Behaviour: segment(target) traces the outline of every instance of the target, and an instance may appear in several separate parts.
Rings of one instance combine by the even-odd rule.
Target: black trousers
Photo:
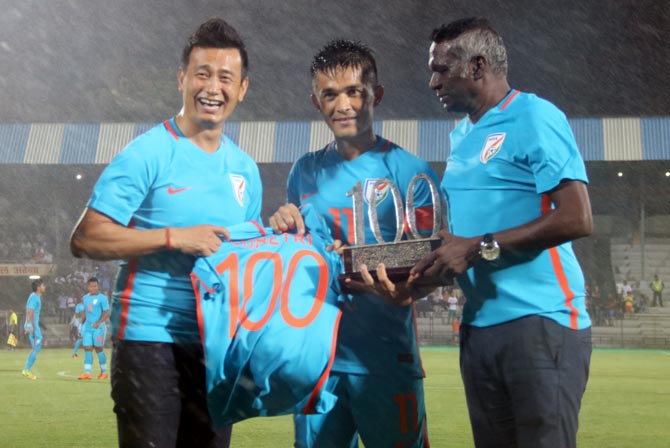
[[[460,362],[475,445],[479,448],[492,447],[564,448],[575,447],[581,401],[588,379],[591,351],[591,329],[573,330],[562,326],[550,319],[538,316],[529,316],[499,325],[488,327],[461,326],[461,341]]]
[[[121,448],[152,447],[161,448],[186,447],[229,448],[232,427],[228,426],[217,430],[212,429],[206,401],[205,371],[202,347],[197,344],[185,345],[162,343],[127,341],[114,341],[111,374],[112,394],[117,421],[119,444]]]

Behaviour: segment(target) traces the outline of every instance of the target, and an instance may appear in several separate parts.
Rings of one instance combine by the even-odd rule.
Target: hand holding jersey
[[[323,219],[308,205],[304,210],[307,233],[302,236],[286,234],[276,235],[252,221],[230,227],[231,240],[222,244],[218,253],[198,260],[191,276],[197,299],[198,316],[205,353],[209,410],[215,425],[222,426],[248,418],[296,413],[320,413],[328,411],[335,402],[335,396],[321,390],[329,373],[334,356],[336,335],[341,312],[337,304],[339,293],[337,275],[342,267],[336,252],[325,250],[333,241]]]
[[[415,300],[424,296],[435,287],[431,286],[422,288],[410,284],[410,279],[406,282],[395,283],[389,279],[384,262],[374,267],[376,271],[376,280],[370,273],[366,265],[361,266],[362,281],[353,280],[349,278],[345,280],[347,289],[354,293],[374,294],[385,299],[388,303],[398,306],[407,306]],[[275,233],[294,231],[300,234],[304,233],[305,225],[302,214],[296,205],[289,203],[279,208],[269,219],[270,225]],[[346,245],[338,239],[328,246],[326,250],[334,250],[340,256]],[[414,281],[418,276],[410,278]]]

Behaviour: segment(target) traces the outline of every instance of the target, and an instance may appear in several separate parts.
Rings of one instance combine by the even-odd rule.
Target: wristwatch
[[[487,261],[494,261],[498,259],[500,255],[500,247],[497,241],[493,237],[492,233],[488,233],[483,236],[482,242],[481,240],[480,245],[480,254],[483,259]]]

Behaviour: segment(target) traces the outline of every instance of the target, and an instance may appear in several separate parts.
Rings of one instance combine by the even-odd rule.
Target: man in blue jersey
[[[448,204],[449,232],[441,235],[444,244],[414,268],[415,275],[456,275],[466,298],[461,325],[461,369],[476,447],[575,447],[580,404],[587,382],[591,352],[590,319],[586,312],[584,278],[569,241],[591,234],[592,222],[585,167],[565,115],[551,103],[536,96],[511,89],[507,81],[507,57],[502,38],[485,19],[469,18],[443,25],[433,32],[429,63],[431,71],[430,86],[448,111],[468,114],[451,133],[451,151],[441,186]]]
[[[22,373],[25,378],[32,380],[38,379],[31,370],[42,347],[43,339],[39,323],[41,308],[41,298],[47,288],[42,279],[35,279],[31,284],[32,292],[27,300],[26,309],[26,319],[24,325],[24,331],[28,338],[32,349],[29,355]]]
[[[108,378],[107,369],[107,360],[104,351],[104,345],[106,338],[106,322],[110,314],[110,309],[107,297],[99,291],[99,283],[97,278],[93,277],[88,280],[87,285],[88,293],[84,296],[82,301],[83,307],[83,323],[81,331],[85,353],[84,362],[84,373],[77,378],[80,380],[92,380],[91,372],[93,361],[93,349],[95,348],[101,371],[97,378],[101,380]]]
[[[189,276],[197,256],[208,256],[216,252],[228,233],[225,227],[252,219],[260,220],[262,188],[258,169],[254,161],[222,133],[225,121],[244,98],[248,84],[248,61],[246,49],[236,30],[222,19],[215,18],[204,22],[188,40],[184,48],[178,73],[178,84],[184,105],[177,115],[138,137],[119,153],[101,175],[86,209],[71,238],[72,254],[101,260],[124,259],[114,288],[111,318],[113,343],[111,380],[120,446],[178,446],[227,447],[230,442],[230,427],[213,430],[206,404],[205,369],[197,322],[195,297]]]
[[[428,164],[389,141],[375,134],[373,127],[373,111],[383,97],[384,89],[378,82],[376,64],[370,49],[357,42],[338,40],[329,43],[314,57],[311,69],[313,84],[312,101],[333,133],[334,140],[321,150],[304,155],[293,166],[288,179],[288,205],[281,207],[269,220],[277,233],[294,229],[302,234],[305,225],[296,206],[311,204],[324,216],[335,238],[347,244],[354,244],[352,200],[347,194],[358,181],[362,185],[365,214],[365,241],[357,244],[376,243],[366,216],[370,201],[375,201],[382,235],[385,241],[392,242],[396,234],[395,204],[388,184],[374,189],[376,179],[388,178],[396,185],[404,201],[411,179],[418,174],[425,174],[436,182],[436,176]],[[396,446],[419,447],[428,446],[423,389],[423,372],[417,342],[414,311],[408,288],[390,283],[383,265],[369,267],[377,271],[378,282],[374,283],[368,271],[364,269],[364,277],[372,286],[348,297],[343,306],[335,360],[327,389],[338,397],[335,408],[324,415],[295,415],[296,447],[356,447],[359,434],[365,446],[373,448]],[[415,196],[419,226],[428,237],[432,226],[432,201],[426,182],[418,183]],[[410,301],[409,305],[395,306],[386,302],[403,303]]]
[[[80,301],[76,304],[73,317],[70,324],[72,328],[71,330],[75,336],[75,340],[73,350],[72,358],[78,358],[78,351],[81,346],[83,342],[82,333],[82,320],[84,316],[84,304]]]

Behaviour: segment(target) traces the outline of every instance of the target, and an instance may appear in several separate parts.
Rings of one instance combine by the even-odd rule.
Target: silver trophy
[[[403,241],[405,212],[399,190],[395,184],[388,178],[377,179],[369,190],[368,205],[368,216],[372,232],[378,244],[365,244],[365,225],[362,184],[358,182],[346,195],[352,197],[353,203],[354,245],[343,249],[344,273],[338,277],[344,287],[344,279],[362,280],[360,265],[365,264],[376,281],[376,268],[379,263],[384,263],[389,279],[394,282],[406,281],[412,267],[427,255],[441,245],[441,240],[435,236],[441,230],[442,214],[442,204],[440,200],[437,187],[431,178],[425,174],[419,174],[413,177],[409,185],[406,198],[409,233]],[[378,220],[376,203],[373,196],[375,191],[384,184],[388,185],[393,198],[396,222],[396,235],[392,242],[384,242]],[[418,231],[416,221],[416,210],[414,204],[414,192],[418,181],[426,181],[429,186],[433,208],[433,225],[431,237],[425,239]]]

